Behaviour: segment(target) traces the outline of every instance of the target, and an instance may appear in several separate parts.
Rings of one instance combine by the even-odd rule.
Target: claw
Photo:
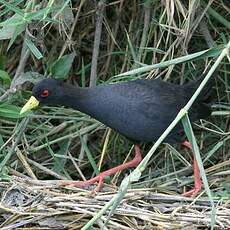
[[[64,181],[60,182],[61,185],[66,186],[74,186],[82,188],[87,187],[97,182],[99,182],[98,183],[96,187],[92,192],[92,193],[96,193],[99,192],[103,184],[104,180],[105,177],[116,174],[118,172],[128,168],[135,167],[139,164],[142,159],[140,148],[138,145],[135,145],[135,155],[134,159],[126,163],[122,164],[118,166],[108,170],[101,173],[97,176],[89,180],[85,181]]]

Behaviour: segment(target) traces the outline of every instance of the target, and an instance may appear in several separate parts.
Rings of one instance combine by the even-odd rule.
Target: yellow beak
[[[39,101],[33,96],[31,96],[29,100],[27,102],[23,107],[20,112],[20,115],[32,109],[37,107],[39,105]]]

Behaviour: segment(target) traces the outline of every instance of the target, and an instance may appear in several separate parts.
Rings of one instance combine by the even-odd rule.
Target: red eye
[[[48,90],[44,90],[41,94],[40,96],[44,98],[49,96],[49,91]]]

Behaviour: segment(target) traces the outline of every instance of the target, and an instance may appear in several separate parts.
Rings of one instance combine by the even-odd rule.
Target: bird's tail
[[[208,81],[200,93],[197,98],[198,101],[209,102],[211,95],[213,91],[212,89],[215,84],[215,80],[217,77],[217,72],[214,72],[213,74]],[[208,71],[207,71],[198,78],[194,81],[187,84],[186,83],[185,90],[189,90],[193,95],[195,91],[196,91],[199,86],[204,79],[204,78]]]
[[[212,96],[213,94],[213,88],[217,74],[218,73],[214,72],[214,76],[211,76],[211,77],[202,90],[194,102],[191,109],[192,112],[189,114],[193,114],[192,120],[202,119],[208,117],[210,114],[211,116],[211,106],[210,104],[213,98]],[[185,85],[185,91],[191,93],[190,95],[192,96],[195,92],[203,80],[207,72],[206,70],[206,73],[202,74],[198,79]]]

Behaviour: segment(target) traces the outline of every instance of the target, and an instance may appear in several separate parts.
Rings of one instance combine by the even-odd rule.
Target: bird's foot
[[[200,174],[198,164],[195,157],[195,155],[193,152],[193,162],[194,178],[194,188],[189,191],[186,192],[182,194],[183,196],[190,197],[195,197],[200,191],[202,187],[202,181],[200,177]],[[186,147],[192,151],[193,151],[192,146],[188,141],[186,141],[182,144]]]
[[[96,188],[92,190],[92,193],[96,193],[99,192],[103,184],[104,180],[104,178],[107,176],[103,174],[105,173],[100,173],[99,175],[89,180],[83,181],[63,181],[59,183],[63,186],[71,186],[75,187],[84,188],[88,187],[93,184],[97,183],[97,184]]]
[[[195,197],[201,190],[202,186],[202,182],[200,178],[201,177],[195,177],[194,188],[188,191],[183,193],[182,195],[186,197]]]
[[[82,188],[87,187],[97,182],[99,183],[97,185],[96,188],[91,192],[95,193],[99,192],[103,184],[104,180],[105,177],[113,175],[125,169],[135,167],[139,164],[142,159],[140,148],[138,145],[135,145],[135,157],[130,161],[107,170],[101,173],[95,177],[86,181],[64,181],[60,182],[60,185],[67,186],[74,186]]]
[[[200,192],[202,185],[202,183],[199,187],[195,187],[192,189],[188,191],[183,193],[182,195],[186,197],[196,197],[199,192]]]

